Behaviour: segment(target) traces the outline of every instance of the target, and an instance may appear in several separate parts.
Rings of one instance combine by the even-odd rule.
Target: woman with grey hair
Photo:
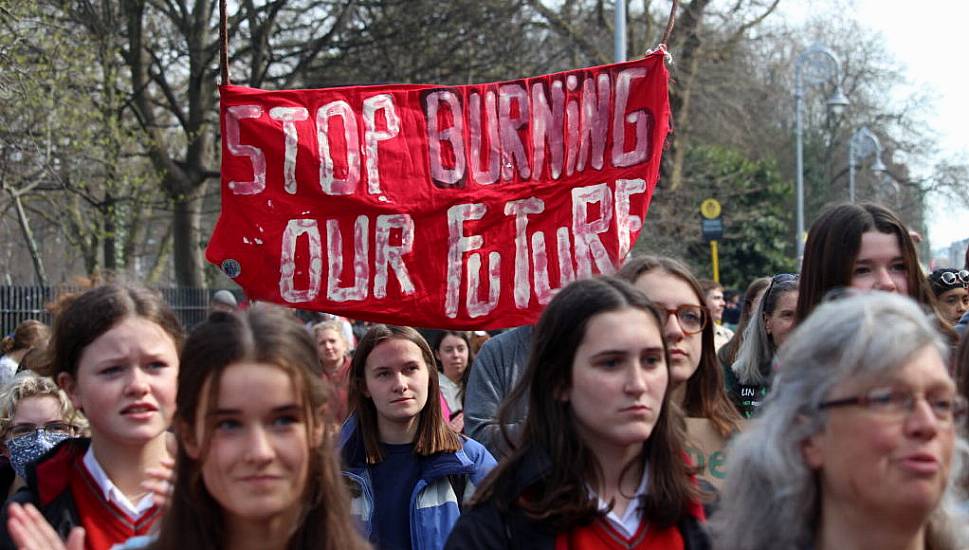
[[[789,273],[781,273],[772,277],[768,287],[751,316],[746,328],[735,361],[727,373],[726,380],[728,392],[735,405],[745,418],[750,418],[758,409],[769,390],[772,377],[772,361],[777,350],[794,328],[795,315],[798,296],[798,275]]]
[[[948,550],[967,547],[954,516],[957,504],[952,481],[961,479],[962,460],[956,459],[954,449],[965,447],[956,432],[966,407],[945,367],[948,350],[927,315],[907,297],[875,292],[821,304],[791,335],[779,353],[774,385],[759,415],[734,442],[730,450],[731,468],[719,513],[711,520],[717,549],[734,550],[867,548]]]

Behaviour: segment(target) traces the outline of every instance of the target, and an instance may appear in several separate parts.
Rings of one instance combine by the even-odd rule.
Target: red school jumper
[[[685,542],[677,525],[672,525],[663,529],[658,529],[643,518],[635,534],[627,538],[624,533],[620,532],[604,517],[600,516],[587,525],[578,526],[566,532],[560,533],[555,539],[555,550],[684,550]],[[702,506],[698,503],[692,503],[689,508],[689,514],[701,522],[706,519]]]
[[[121,543],[133,537],[147,534],[161,513],[157,505],[150,508],[137,519],[130,518],[122,509],[105,499],[102,491],[83,463],[84,448],[79,450],[71,449],[76,452],[58,452],[38,467],[39,494],[41,506],[46,505],[66,490],[70,492],[81,525],[85,530],[85,550],[109,550],[113,545]]]
[[[661,530],[651,529],[647,521],[642,521],[637,531],[630,539],[617,530],[604,518],[598,518],[589,524],[572,529],[557,536],[555,542],[555,550],[684,550],[684,542],[679,530],[675,525]]]

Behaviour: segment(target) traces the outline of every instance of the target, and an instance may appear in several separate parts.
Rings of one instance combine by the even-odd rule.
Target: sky
[[[846,9],[853,10],[856,20],[882,34],[888,49],[904,69],[910,89],[927,89],[934,92],[934,108],[926,115],[926,121],[937,137],[940,147],[939,154],[955,159],[960,156],[969,162],[969,103],[965,100],[969,87],[969,68],[965,57],[969,49],[969,33],[965,24],[969,19],[969,0],[921,0],[917,2],[902,0],[855,0],[846,4]],[[969,209],[951,207],[942,200],[930,196],[926,219],[932,248],[937,249],[954,241],[969,238]],[[812,7],[830,3],[816,1],[787,0],[785,10],[795,18],[804,16]]]

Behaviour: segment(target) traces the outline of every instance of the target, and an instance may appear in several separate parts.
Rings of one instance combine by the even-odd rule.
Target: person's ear
[[[564,402],[570,402],[570,388],[564,387],[560,387],[553,390],[553,395],[555,399]]]
[[[201,454],[201,446],[193,430],[184,422],[179,422],[177,428],[178,439],[189,457],[196,461],[200,460]]]
[[[815,470],[821,469],[823,465],[825,435],[823,431],[814,434],[801,442],[801,451],[802,457],[805,463],[810,469]]]
[[[68,373],[63,372],[58,374],[56,380],[57,384],[67,395],[75,409],[83,412],[80,397],[77,391],[77,385],[75,377]]]

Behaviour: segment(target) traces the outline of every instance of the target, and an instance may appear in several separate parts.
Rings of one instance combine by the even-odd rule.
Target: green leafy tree
[[[773,162],[768,160],[753,160],[734,150],[716,146],[700,146],[689,149],[685,159],[684,188],[678,195],[684,214],[678,226],[662,232],[679,235],[673,239],[654,239],[660,228],[650,227],[653,231],[638,243],[636,253],[650,252],[678,256],[687,262],[698,276],[712,278],[712,258],[709,244],[702,240],[699,204],[706,198],[716,198],[723,206],[724,238],[718,243],[720,280],[728,288],[743,288],[754,278],[768,274],[796,271],[796,262],[792,259],[793,235],[791,231],[793,194],[790,181],[782,177]]]

